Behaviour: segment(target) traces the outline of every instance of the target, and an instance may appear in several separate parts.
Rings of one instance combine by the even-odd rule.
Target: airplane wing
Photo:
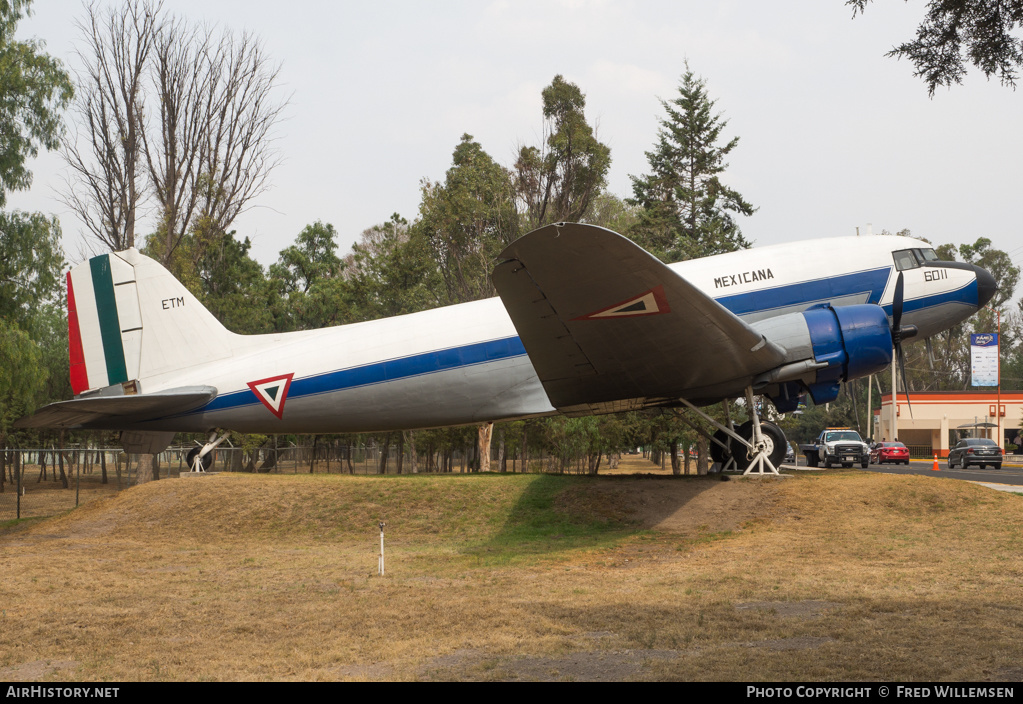
[[[21,418],[15,422],[15,427],[24,428],[57,427],[72,428],[102,428],[117,429],[126,423],[135,423],[164,417],[198,408],[216,397],[217,389],[210,386],[193,386],[173,389],[158,393],[120,396],[94,396],[53,403],[41,408],[34,414]]]
[[[609,230],[589,225],[563,223],[538,229],[516,240],[499,255],[506,260],[497,266],[491,276],[553,406],[570,415],[627,410],[666,403],[682,397],[696,401],[705,390],[733,383],[738,394],[753,376],[778,366],[785,358],[784,351],[633,242]]]

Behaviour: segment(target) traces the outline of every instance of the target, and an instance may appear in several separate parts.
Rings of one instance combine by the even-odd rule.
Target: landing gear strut
[[[216,431],[211,431],[208,440],[203,446],[194,448],[190,450],[186,457],[186,462],[192,472],[198,473],[205,472],[212,466],[214,457],[213,450],[229,436],[229,432],[224,432],[218,439]]]
[[[784,458],[787,447],[785,436],[782,430],[772,423],[766,422],[759,419],[753,399],[752,387],[746,387],[746,402],[752,419],[734,429],[726,406],[727,425],[723,425],[707,415],[691,403],[684,399],[680,401],[718,429],[710,438],[712,443],[711,453],[714,460],[721,463],[723,470],[741,468],[742,449],[746,448],[745,459],[749,462],[742,474],[768,474],[779,475],[777,468]]]

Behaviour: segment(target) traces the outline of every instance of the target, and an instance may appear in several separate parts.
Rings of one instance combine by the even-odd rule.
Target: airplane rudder
[[[108,253],[92,258],[72,268],[67,274],[67,294],[70,376],[73,391],[76,395],[87,391],[123,383],[137,377],[138,361],[137,344],[133,344],[133,329],[139,334],[137,303],[133,303],[124,284],[133,280],[133,272],[130,266]]]
[[[138,381],[230,354],[229,333],[183,284],[159,263],[133,249],[100,255],[73,268],[68,274],[69,351],[72,387],[76,395],[87,391],[122,384],[127,394],[139,392]]]
[[[135,268],[135,294],[140,316],[139,326],[145,329],[140,342],[140,377],[147,377],[230,356],[232,335],[173,274],[159,263],[133,249],[118,254]]]

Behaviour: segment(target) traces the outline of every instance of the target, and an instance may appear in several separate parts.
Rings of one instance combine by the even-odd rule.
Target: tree
[[[58,302],[63,281],[64,257],[59,241],[60,229],[57,219],[37,213],[7,212],[0,211],[0,267],[0,318],[10,321],[23,330],[33,332],[36,317],[41,309]]]
[[[989,79],[996,75],[1003,85],[1015,88],[1018,70],[1023,64],[1023,40],[1016,29],[1023,26],[1023,0],[929,0],[925,18],[918,27],[915,40],[904,43],[890,50],[885,56],[910,59],[915,68],[914,75],[924,80],[932,97],[938,85],[950,87],[954,84],[961,84],[966,72],[965,63],[970,62]],[[847,0],[846,4],[853,7],[853,16],[865,12],[866,5],[872,0]]]
[[[344,278],[355,310],[361,321],[411,313],[436,307],[444,300],[444,288],[437,265],[433,258],[430,243],[423,235],[421,228],[413,228],[395,212],[390,220],[363,231],[360,242],[353,245],[353,252],[345,258]]]
[[[756,210],[741,195],[721,182],[720,175],[729,166],[724,160],[739,142],[738,136],[721,145],[721,135],[728,122],[712,113],[715,103],[708,96],[705,80],[696,77],[687,65],[676,98],[670,102],[661,100],[668,118],[659,120],[661,126],[653,151],[645,153],[652,173],[640,177],[632,176],[633,198],[627,202],[640,207],[639,222],[631,233],[635,239],[660,257],[672,261],[694,258],[748,247],[749,243],[743,236],[732,214],[750,215]]]
[[[60,308],[64,259],[59,243],[60,231],[57,219],[40,214],[0,211],[0,332],[0,453],[6,448],[12,422],[46,399],[49,392],[59,393],[67,385],[66,328]],[[42,52],[42,43],[35,40],[22,42],[13,40],[17,24],[29,11],[29,0],[8,0],[0,3],[0,208],[6,203],[7,190],[27,189],[31,184],[31,173],[25,162],[38,154],[39,147],[56,149],[62,129],[60,113],[74,94],[71,81],[60,62]],[[63,386],[57,379],[63,376]]]
[[[516,190],[527,229],[531,230],[553,222],[571,221],[576,222],[584,219],[594,198],[603,190],[610,165],[610,148],[597,140],[584,115],[585,97],[576,84],[565,81],[561,75],[556,75],[551,84],[543,90],[544,141],[541,147],[522,147],[514,169]]]
[[[85,42],[79,54],[85,67],[75,108],[81,133],[64,141],[64,155],[72,174],[63,200],[81,217],[92,236],[115,251],[134,245],[138,211],[150,195],[156,197],[160,240],[148,249],[168,266],[185,235],[201,224],[205,236],[192,245],[225,236],[237,215],[268,187],[269,174],[280,160],[271,135],[286,102],[274,99],[280,66],[272,64],[256,37],[191,27],[183,20],[167,16],[158,0],[127,0],[122,7],[103,10],[87,4],[85,20],[78,24]],[[193,247],[193,258],[203,254]]]
[[[336,231],[332,224],[317,222],[305,227],[296,239],[296,243],[280,252],[278,261],[270,267],[269,277],[284,305],[278,314],[277,330],[309,329],[351,322],[344,303],[345,293],[338,288],[345,265],[337,255]]]
[[[42,402],[62,397],[68,390],[67,328],[62,309],[62,272],[65,262],[59,243],[60,231],[57,219],[37,214],[0,212],[0,250],[4,255],[0,260],[0,452],[6,449],[13,422]]]
[[[240,242],[233,231],[199,247],[200,252],[195,270],[199,283],[197,296],[214,316],[228,329],[241,334],[253,334],[274,332],[273,307],[277,299],[261,265],[248,254],[252,244],[247,236]],[[193,235],[188,235],[182,248],[187,250],[192,246],[191,241]]]
[[[581,221],[585,223],[602,227],[621,233],[629,232],[637,225],[639,218],[639,208],[628,203],[619,197],[605,191],[599,194],[592,200],[588,211]]]
[[[280,162],[280,156],[274,148],[273,131],[288,101],[275,99],[280,66],[271,63],[261,42],[255,36],[245,33],[238,38],[225,33],[208,56],[202,57],[208,64],[207,75],[201,77],[200,92],[207,110],[196,119],[206,128],[198,130],[199,148],[199,168],[190,187],[199,192],[198,213],[209,220],[215,230],[226,233],[237,216],[247,208],[253,199],[269,188],[269,175]],[[159,100],[169,100],[169,95],[161,90]],[[166,220],[169,207],[161,202]],[[159,181],[159,172],[153,171],[154,183]],[[170,150],[165,147],[160,156],[166,155]]]
[[[341,260],[336,254],[336,231],[332,224],[318,222],[306,226],[296,239],[296,243],[280,252],[278,264],[273,265],[276,276],[285,282],[288,290],[306,293],[319,281],[337,276],[341,269]]]
[[[39,146],[52,150],[58,147],[62,127],[61,112],[73,96],[73,88],[70,78],[60,61],[44,53],[42,41],[14,41],[14,35],[18,22],[29,13],[31,0],[7,0],[0,3],[0,207],[5,207],[7,190],[25,190],[31,186],[32,174],[25,164],[28,159],[37,156]]]
[[[468,302],[497,295],[489,277],[496,255],[518,235],[513,185],[509,173],[492,159],[470,135],[464,134],[453,152],[453,166],[448,170],[444,184],[426,181],[423,185],[419,221],[415,224],[416,234],[427,241],[444,283],[448,303]]]
[[[79,150],[79,135],[68,135],[63,142],[63,154],[72,174],[63,197],[64,204],[77,213],[92,236],[110,249],[118,251],[135,246],[138,211],[145,195],[146,185],[143,179],[145,114],[144,103],[144,82],[146,66],[155,40],[159,9],[139,0],[129,0],[121,10],[110,8],[102,13],[93,3],[85,6],[86,18],[77,24],[86,45],[77,51],[85,70],[78,78],[79,87],[74,110],[84,134],[87,151]]]

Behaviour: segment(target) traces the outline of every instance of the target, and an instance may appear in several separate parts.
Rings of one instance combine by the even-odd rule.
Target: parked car
[[[959,442],[948,454],[948,469],[958,466],[964,469],[972,464],[977,465],[981,468],[991,466],[1000,470],[1002,463],[1002,450],[994,440],[983,438],[969,438]]]
[[[796,458],[795,451],[791,442],[788,442],[786,455],[784,461],[789,464],[796,464]]]
[[[908,465],[910,457],[908,448],[902,442],[879,442],[874,445],[870,453],[870,464],[886,464],[884,463],[904,464]]]

